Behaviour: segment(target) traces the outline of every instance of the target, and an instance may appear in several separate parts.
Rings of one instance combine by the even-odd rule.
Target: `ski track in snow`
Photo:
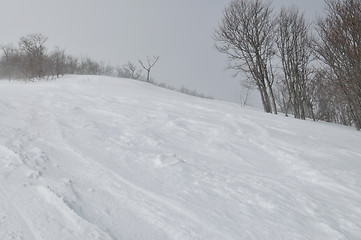
[[[359,239],[361,235],[361,165],[360,133],[346,127],[269,115],[254,110],[242,109],[233,104],[194,98],[139,82],[128,80],[86,76],[69,76],[56,81],[30,83],[16,82],[0,82],[0,109],[3,114],[0,123],[0,239],[188,239]]]

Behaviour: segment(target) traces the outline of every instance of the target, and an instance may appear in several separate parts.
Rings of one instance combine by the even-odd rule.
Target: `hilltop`
[[[361,134],[350,127],[321,122],[303,121],[264,113],[254,109],[240,108],[237,104],[193,97],[134,80],[95,76],[66,76],[55,81],[23,82],[0,81],[0,239],[159,239],[202,239],[207,240],[238,239],[358,239],[361,235]]]

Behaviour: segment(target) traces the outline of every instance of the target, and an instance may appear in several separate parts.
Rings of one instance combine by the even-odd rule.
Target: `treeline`
[[[268,1],[256,0],[233,0],[224,12],[223,18],[214,34],[217,49],[228,56],[229,68],[235,70],[236,74],[241,74],[247,85],[256,87],[260,94],[265,112],[274,113],[280,111],[286,114],[293,114],[295,118],[304,119],[309,118],[348,125],[354,125],[359,131],[361,127],[361,0],[325,0],[326,8],[324,16],[313,25],[307,22],[303,14],[296,8],[284,8],[276,14]]]
[[[147,62],[139,61],[147,72],[146,76],[142,76],[142,71],[134,64],[130,62],[122,66],[118,66],[114,67],[110,65],[95,61],[88,57],[84,57],[80,58],[67,54],[64,49],[56,48],[53,50],[49,50],[46,44],[48,38],[42,34],[30,34],[20,38],[17,46],[11,43],[1,47],[2,53],[0,60],[0,76],[2,79],[7,78],[8,80],[19,79],[31,80],[58,77],[65,74],[96,75],[101,75],[137,79],[151,82],[150,71],[160,57],[147,58]]]
[[[203,98],[211,98],[213,97],[204,95],[195,90],[190,90],[184,87],[179,88],[175,88],[164,83],[158,83],[151,77],[151,73],[159,59],[159,56],[146,57],[146,60],[138,60],[139,66],[131,62],[115,67],[105,63],[95,61],[88,57],[84,57],[80,58],[67,54],[65,50],[57,47],[53,50],[49,50],[46,44],[48,38],[42,34],[30,34],[20,38],[17,47],[12,43],[1,46],[2,54],[0,58],[0,79],[17,80],[26,80],[33,81],[43,79],[53,79],[66,74],[91,75],[99,75],[133,79],[143,81],[165,88],[177,91],[186,94]]]

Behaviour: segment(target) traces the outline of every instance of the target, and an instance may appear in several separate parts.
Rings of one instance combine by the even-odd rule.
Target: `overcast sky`
[[[10,0],[2,3],[2,12],[0,16],[0,44],[12,42],[16,45],[19,38],[29,33],[42,33],[49,37],[48,45],[51,49],[55,45],[65,49],[70,54],[78,56],[88,56],[96,60],[115,65],[121,65],[129,61],[137,62],[139,58],[144,58],[148,55],[159,55],[160,59],[154,70],[153,76],[157,82],[164,82],[176,87],[184,86],[191,89],[196,89],[205,94],[211,95],[219,99],[233,101],[239,101],[239,79],[232,79],[232,72],[225,71],[225,57],[216,51],[213,46],[212,34],[222,16],[223,9],[231,0],[56,0]],[[322,13],[324,4],[322,0],[273,0],[273,6],[276,10],[283,6],[297,5],[311,19]]]

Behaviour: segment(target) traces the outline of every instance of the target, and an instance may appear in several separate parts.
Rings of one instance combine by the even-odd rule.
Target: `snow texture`
[[[41,239],[95,239],[184,240],[188,239],[219,240],[286,239],[300,240],[361,239],[361,134],[350,127],[311,121],[302,121],[243,108],[235,104],[195,98],[133,80],[88,76],[67,76],[58,80],[30,83],[1,81],[0,89],[0,240]]]

